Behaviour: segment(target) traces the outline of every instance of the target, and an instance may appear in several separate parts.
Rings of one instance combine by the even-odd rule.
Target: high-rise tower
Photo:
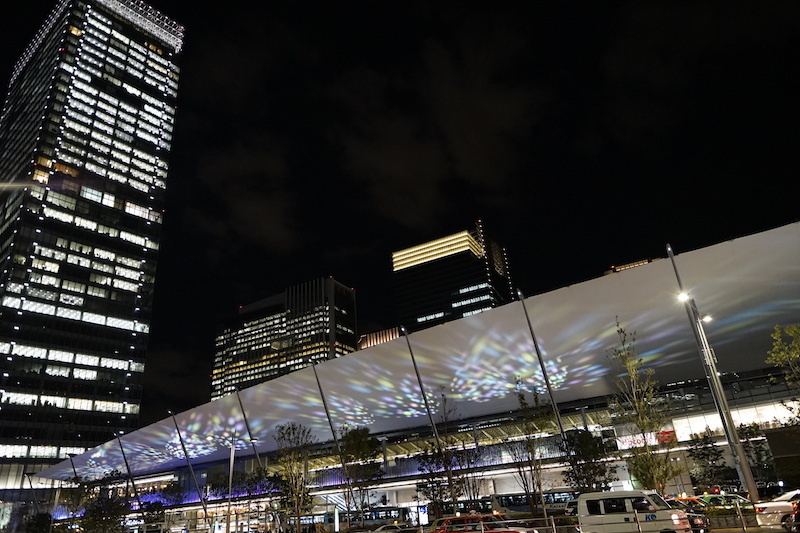
[[[212,399],[277,377],[324,360],[336,358],[355,351],[357,346],[355,292],[332,278],[321,278],[290,287],[281,293],[240,308],[240,314],[223,326],[216,338],[215,358],[212,375]]]
[[[13,499],[9,491],[28,487],[23,474],[38,471],[44,463],[62,459],[137,427],[166,183],[176,105],[179,70],[175,62],[183,41],[183,28],[140,0],[60,0],[14,67],[0,121],[0,183],[3,189],[0,205],[0,369],[0,487]]]
[[[509,271],[505,250],[495,242],[485,236],[482,224],[479,220],[474,230],[457,233],[393,253],[392,258],[395,283],[395,295],[399,322],[409,331],[421,330],[432,326],[472,315],[509,302],[514,298],[514,291]]]

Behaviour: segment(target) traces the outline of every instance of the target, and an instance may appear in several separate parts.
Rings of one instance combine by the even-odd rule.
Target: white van
[[[578,496],[577,514],[581,533],[615,533],[662,532],[691,533],[691,526],[685,512],[671,508],[655,491],[632,490],[634,491],[619,491],[584,493]]]

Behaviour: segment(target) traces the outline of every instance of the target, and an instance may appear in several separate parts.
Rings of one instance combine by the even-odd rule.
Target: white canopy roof
[[[685,306],[676,299],[678,288],[671,262],[667,259],[525,299],[526,305],[544,358],[557,403],[613,393],[613,373],[609,353],[617,345],[616,320],[629,332],[636,332],[636,349],[663,384],[704,376]],[[700,311],[715,317],[705,328],[721,372],[741,371],[763,368],[774,325],[800,323],[800,223],[793,224],[686,253],[676,250],[676,262],[685,289],[690,291]],[[120,442],[134,474],[169,471],[187,464],[175,425],[179,427],[192,464],[226,460],[232,436],[241,450],[251,446],[239,399],[260,453],[275,449],[274,427],[292,420],[311,428],[321,442],[332,440],[312,368],[307,368],[233,394],[157,422],[73,458],[78,475],[96,479],[113,470],[125,471]],[[432,398],[444,393],[463,418],[503,413],[516,408],[515,379],[518,375],[530,389],[544,384],[521,303],[515,302],[477,315],[414,333],[409,338],[427,394]],[[427,418],[405,337],[316,366],[335,426],[350,424],[367,426],[375,433],[427,425]],[[73,477],[72,464],[68,459],[38,474],[55,480]]]

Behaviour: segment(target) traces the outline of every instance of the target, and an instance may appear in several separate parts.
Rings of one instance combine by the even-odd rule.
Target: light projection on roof
[[[636,349],[663,384],[704,377],[703,370],[683,304],[677,300],[677,284],[669,261],[655,261],[642,266],[525,299],[557,403],[603,396],[613,392],[614,374],[609,354],[618,344],[616,323],[636,334]],[[774,324],[796,324],[800,315],[800,222],[683,254],[676,245],[676,259],[685,288],[690,289],[701,313],[711,314],[716,319],[705,328],[722,372],[743,371],[764,367]],[[469,418],[504,413],[516,408],[515,383],[518,376],[526,390],[543,389],[544,382],[520,301],[514,302],[471,317],[413,333],[409,338],[431,405],[444,393],[462,418]],[[377,434],[429,425],[405,338],[401,338],[317,365],[320,382],[328,401],[334,425],[364,425]],[[274,427],[291,420],[309,427],[321,443],[332,439],[311,367],[244,390],[239,393],[259,454],[275,449]],[[233,394],[174,416],[193,463],[224,461],[229,456],[231,441],[243,454],[252,445],[237,396]],[[186,460],[171,417],[121,437],[134,472],[153,473],[183,467]],[[118,444],[115,440],[73,458],[80,475],[94,476],[114,469],[125,471]],[[44,477],[61,479],[73,476],[69,460],[41,472]]]

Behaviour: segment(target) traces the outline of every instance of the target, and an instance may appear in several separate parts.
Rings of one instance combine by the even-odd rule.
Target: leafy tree
[[[741,424],[738,427],[738,433],[743,442],[742,443],[747,461],[751,467],[754,478],[758,482],[766,482],[775,480],[777,478],[774,461],[772,454],[767,441],[764,437],[764,431],[755,423]]]
[[[166,518],[166,511],[163,503],[159,501],[149,502],[143,504],[142,517],[146,531],[153,529],[158,525],[164,523]]]
[[[42,511],[26,517],[24,529],[25,533],[49,533],[52,522],[52,516],[48,513]]]
[[[800,409],[798,405],[798,396],[800,396],[800,325],[788,326],[775,325],[772,335],[773,345],[765,362],[779,368],[783,371],[783,378],[786,384],[794,390],[796,396],[789,401],[781,401],[791,414],[787,426],[796,426],[797,430],[790,434],[792,439],[800,444]]]
[[[264,467],[258,467],[246,475],[243,487],[245,491],[249,496],[256,495],[269,494],[279,489],[280,480],[274,476],[270,475]]]
[[[281,492],[281,505],[294,516],[296,532],[300,533],[301,529],[300,517],[311,509],[312,499],[309,487],[310,481],[306,466],[311,446],[317,442],[310,429],[294,422],[291,422],[277,426],[275,438],[278,449],[278,464]]]
[[[84,507],[84,513],[79,521],[84,533],[124,533],[128,530],[124,523],[127,515],[131,509],[129,502],[112,491],[101,491],[98,495],[88,501]]]
[[[800,325],[788,326],[775,325],[772,335],[773,345],[765,362],[782,369],[784,382],[795,391],[795,396],[790,401],[780,401],[790,413],[788,421],[783,425],[787,428],[783,435],[795,444],[800,445]],[[784,478],[787,474],[785,462],[781,460],[782,465],[780,469]]]
[[[731,468],[725,463],[723,448],[716,445],[708,427],[703,435],[691,434],[687,452],[695,467],[691,469],[690,474],[695,484],[702,487],[706,487],[721,484],[731,473]]]
[[[357,509],[363,511],[369,507],[369,490],[371,482],[383,475],[379,464],[374,461],[380,453],[381,445],[376,437],[371,436],[368,428],[356,426],[344,426],[340,431],[340,436],[339,440],[342,457],[348,467],[343,469],[349,486],[353,488],[356,501],[354,502]],[[362,515],[362,527],[363,525],[363,513]]]
[[[417,458],[422,477],[417,484],[417,489],[428,502],[428,515],[437,518],[443,517],[447,504],[453,505],[463,493],[463,486],[460,478],[454,475],[454,464],[452,452],[446,449],[441,450],[434,444],[429,444],[424,447],[422,453]],[[449,469],[451,474],[450,479],[446,474]]]
[[[574,430],[566,433],[564,439],[559,442],[559,447],[567,466],[563,474],[564,482],[569,486],[581,492],[587,492],[608,490],[612,482],[618,479],[616,475],[616,468],[607,459],[608,453],[602,438],[586,430]]]
[[[617,321],[617,331],[620,346],[612,350],[611,358],[619,368],[620,372],[615,382],[617,389],[615,405],[618,417],[640,444],[629,449],[623,458],[627,461],[629,472],[646,488],[662,491],[667,483],[682,472],[682,468],[672,461],[671,451],[677,443],[673,433],[664,434],[660,433],[669,421],[669,406],[662,399],[657,397],[657,383],[654,378],[654,370],[644,368],[642,359],[638,357],[635,347],[635,333],[629,334]],[[659,438],[665,435],[669,438]]]
[[[231,476],[227,470],[221,470],[213,473],[208,476],[206,483],[209,489],[209,493],[212,498],[225,498],[228,496],[229,484],[232,495],[235,496],[243,494],[250,494],[248,484],[249,483],[248,474],[240,470],[234,470]]]
[[[788,326],[775,325],[772,335],[773,343],[772,349],[768,353],[768,357],[765,362],[784,370],[786,383],[795,389],[796,392],[800,392],[800,325]]]
[[[160,499],[167,505],[176,505],[184,502],[186,495],[186,491],[179,483],[172,481],[158,491]]]

